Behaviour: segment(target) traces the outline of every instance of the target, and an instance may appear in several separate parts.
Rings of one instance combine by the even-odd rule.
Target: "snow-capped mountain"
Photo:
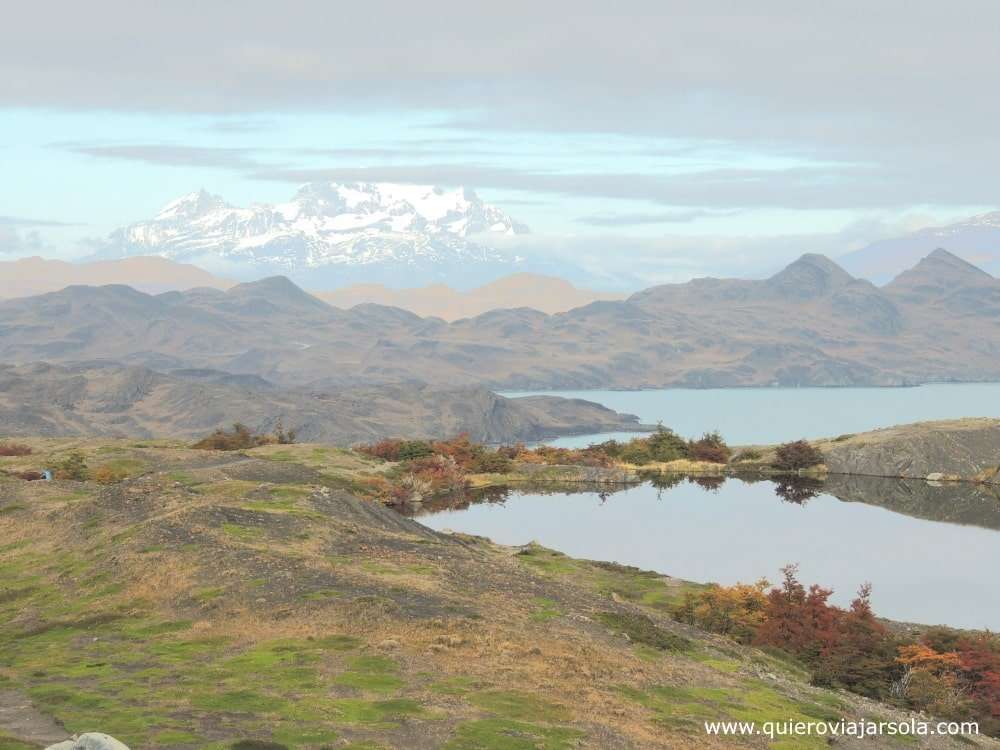
[[[248,277],[270,272],[287,274],[314,284],[399,279],[409,284],[444,278],[458,269],[487,277],[517,269],[517,261],[488,247],[488,236],[521,234],[529,231],[501,210],[482,201],[472,190],[383,183],[315,183],[303,186],[287,204],[255,204],[245,208],[230,205],[221,197],[202,191],[186,195],[168,204],[152,219],[113,231],[99,255],[103,257],[153,255],[208,265],[224,263],[229,270],[242,268]]]
[[[915,265],[919,260],[938,248],[942,248],[961,257],[994,275],[1000,274],[1000,210],[971,217],[946,226],[928,227],[901,237],[878,241],[863,248],[840,257],[837,261],[852,274],[880,283],[886,282],[905,270]]]

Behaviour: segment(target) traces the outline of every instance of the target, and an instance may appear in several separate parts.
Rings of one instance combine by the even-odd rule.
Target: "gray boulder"
[[[108,735],[101,733],[93,732],[83,734],[62,742],[50,746],[45,750],[130,750],[127,746],[114,738]]]

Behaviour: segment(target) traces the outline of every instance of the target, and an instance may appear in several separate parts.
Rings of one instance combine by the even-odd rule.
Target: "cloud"
[[[820,253],[835,259],[878,239],[896,236],[914,223],[913,217],[904,216],[899,221],[889,222],[869,219],[853,222],[839,232],[748,237],[723,235],[695,236],[669,234],[657,237],[632,237],[609,233],[601,235],[564,235],[542,234],[489,237],[490,244],[505,253],[547,260],[559,267],[582,269],[585,275],[576,280],[606,289],[635,290],[657,284],[684,282],[697,277],[763,278],[778,271],[804,253]]]
[[[0,227],[62,227],[83,226],[77,223],[45,219],[37,219],[21,217],[7,216],[0,216]]]
[[[249,148],[202,147],[198,146],[159,144],[100,145],[78,143],[60,143],[52,145],[60,149],[95,158],[130,161],[160,166],[191,167],[203,167],[243,170],[257,169],[264,166],[257,158],[258,150]]]
[[[598,227],[621,227],[681,223],[687,223],[703,218],[713,218],[736,215],[739,211],[688,210],[656,213],[636,213],[600,214],[577,217],[575,221],[581,224]]]
[[[896,170],[878,169],[869,165],[825,165],[767,169],[733,168],[671,174],[632,172],[555,172],[476,164],[453,164],[437,163],[356,167],[263,169],[248,175],[256,179],[300,184],[316,181],[354,182],[359,181],[384,181],[423,184],[461,185],[552,194],[582,198],[599,198],[642,201],[666,206],[741,210],[753,208],[778,208],[812,210],[883,208],[907,208],[913,205],[973,205],[991,196],[992,175],[982,171],[957,186],[947,181],[928,179],[917,164]]]
[[[7,225],[0,224],[0,255],[19,257],[41,254],[51,249],[43,240],[38,230],[31,230],[24,232]]]

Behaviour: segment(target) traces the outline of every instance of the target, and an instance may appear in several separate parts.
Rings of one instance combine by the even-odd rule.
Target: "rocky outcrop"
[[[280,420],[284,427],[296,430],[299,440],[347,445],[386,437],[449,438],[466,432],[472,440],[489,443],[531,442],[562,435],[637,430],[642,429],[637,417],[620,414],[591,401],[544,396],[506,398],[481,387],[445,388],[416,384],[287,389],[217,371],[200,370],[166,374],[138,366],[91,363],[66,367],[37,363],[20,366],[0,365],[0,432],[10,436],[90,436],[195,438],[238,421],[260,432],[272,432]]]
[[[130,750],[127,746],[114,738],[108,735],[101,733],[93,732],[83,734],[68,740],[50,746],[45,750]]]
[[[817,443],[824,455],[824,461],[830,473],[840,474],[949,480],[958,479],[985,482],[1000,482],[1000,419],[963,419],[959,420],[920,423],[898,426]]]

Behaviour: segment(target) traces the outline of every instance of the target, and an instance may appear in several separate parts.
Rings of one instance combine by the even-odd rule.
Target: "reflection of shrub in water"
[[[690,476],[689,480],[692,484],[696,484],[703,489],[710,492],[717,492],[726,481],[726,477],[722,476]]]
[[[823,485],[821,481],[812,478],[800,477],[784,477],[775,482],[775,494],[786,502],[800,505],[804,505],[810,500],[821,494]]]

